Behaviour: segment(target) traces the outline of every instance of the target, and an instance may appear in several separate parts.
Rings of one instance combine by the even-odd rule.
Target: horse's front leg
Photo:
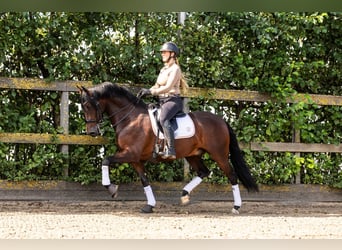
[[[120,186],[111,183],[109,175],[109,168],[110,162],[108,159],[104,159],[102,163],[102,185],[108,190],[112,197],[113,198],[115,198],[117,195],[118,187]]]
[[[113,156],[108,157],[103,160],[102,165],[102,185],[108,190],[112,197],[114,199],[117,195],[118,188],[119,186],[115,184],[112,184],[110,180],[109,173],[110,165],[116,163],[121,163],[130,162],[135,160],[135,155],[130,151],[127,150],[123,151],[119,151]]]

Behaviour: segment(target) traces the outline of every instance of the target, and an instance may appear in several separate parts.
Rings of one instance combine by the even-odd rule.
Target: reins
[[[128,107],[132,105],[132,108],[118,121],[113,124],[112,123],[112,127],[115,127],[123,121],[134,111],[135,107],[135,105],[131,103],[130,103],[126,105],[122,108],[108,116],[108,118],[111,118],[118,114]]]

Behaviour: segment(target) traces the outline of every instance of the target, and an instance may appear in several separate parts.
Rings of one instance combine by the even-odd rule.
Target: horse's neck
[[[109,102],[107,107],[106,108],[106,112],[111,121],[113,127],[116,127],[116,125],[122,124],[126,125],[127,121],[134,121],[139,116],[142,114],[148,116],[148,112],[147,109],[141,106],[135,104],[128,101],[120,103]]]

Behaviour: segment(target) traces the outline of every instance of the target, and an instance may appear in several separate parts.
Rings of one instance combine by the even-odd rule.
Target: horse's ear
[[[83,86],[77,85],[76,86],[79,90],[80,94],[81,93],[84,91],[88,96],[90,94],[89,90]]]
[[[82,86],[78,85],[75,86],[79,89],[79,92],[82,93]]]
[[[90,95],[90,93],[88,89],[83,86],[82,85],[82,89],[88,94],[86,95]]]

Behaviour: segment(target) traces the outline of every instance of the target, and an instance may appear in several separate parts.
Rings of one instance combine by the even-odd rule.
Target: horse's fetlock
[[[208,171],[201,171],[198,176],[203,179],[206,177],[207,177],[212,174],[211,173],[208,169]]]
[[[190,195],[189,194],[189,192],[185,190],[182,191],[182,196]]]
[[[107,158],[103,160],[102,163],[103,166],[109,166],[110,164],[110,162]]]

